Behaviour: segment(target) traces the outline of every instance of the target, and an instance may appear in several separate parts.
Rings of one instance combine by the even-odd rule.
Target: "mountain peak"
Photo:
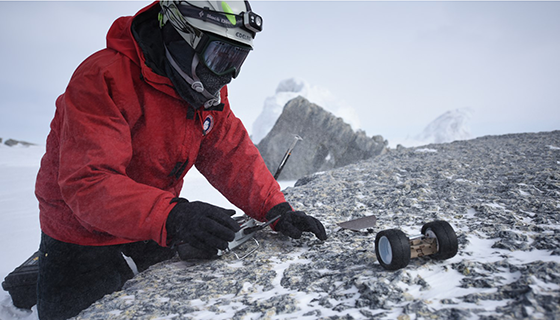
[[[459,108],[461,109],[450,110],[444,113],[431,122],[426,127],[416,138],[418,140],[425,141],[431,143],[442,143],[451,142],[457,140],[464,140],[472,138],[470,130],[469,123],[474,111],[470,108]]]

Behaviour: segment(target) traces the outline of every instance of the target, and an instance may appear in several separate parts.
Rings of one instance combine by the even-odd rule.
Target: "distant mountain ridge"
[[[320,106],[309,101],[299,95],[287,103],[273,127],[257,146],[269,170],[274,174],[286,151],[293,142],[296,135],[304,138],[295,148],[290,159],[278,179],[285,180],[295,180],[316,172],[329,170],[340,167],[373,157],[386,152],[388,142],[381,136],[368,137],[363,130],[354,131],[351,126],[342,119],[325,110]]]
[[[18,145],[25,146],[29,146],[36,145],[36,144],[24,141],[12,139],[7,139],[3,144],[7,145],[5,146],[10,146],[10,147]],[[0,137],[0,144],[2,144],[3,140],[4,139]]]

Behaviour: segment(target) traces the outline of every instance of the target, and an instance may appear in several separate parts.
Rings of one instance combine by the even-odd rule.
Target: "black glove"
[[[185,199],[180,198],[176,198],[171,202],[177,202],[176,206],[172,209],[168,216],[166,224],[168,244],[175,245],[183,243],[187,243],[197,249],[213,254],[217,254],[217,249],[224,250],[228,248],[228,242],[234,240],[236,232],[240,230],[240,226],[231,216],[235,214],[234,210],[226,209],[202,202],[190,202]]]
[[[273,207],[266,215],[268,222],[279,215],[281,216],[274,227],[275,230],[280,232],[287,236],[295,239],[299,239],[303,232],[311,232],[315,234],[318,239],[326,241],[327,237],[325,229],[321,222],[317,219],[312,217],[301,211],[293,211],[290,205],[286,201]]]

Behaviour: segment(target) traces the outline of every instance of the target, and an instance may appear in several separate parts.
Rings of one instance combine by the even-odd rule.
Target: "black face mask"
[[[196,54],[193,48],[181,39],[175,39],[169,42],[164,41],[168,51],[179,69],[185,74],[192,79],[198,78],[208,93],[215,97],[219,97],[219,92],[226,84],[230,83],[233,77],[232,73],[219,76],[214,73],[204,65],[205,64],[200,62],[196,64],[195,73],[197,77],[193,76],[192,70],[192,64]],[[204,106],[211,99],[199,92],[195,90],[172,64],[170,60],[166,65],[166,73],[172,82],[179,95],[196,109]]]
[[[206,89],[209,92],[213,95],[219,95],[219,92],[223,87],[231,82],[234,75],[231,73],[220,76],[217,75],[202,63],[198,63],[196,70],[196,73]],[[197,94],[201,96],[201,94]]]

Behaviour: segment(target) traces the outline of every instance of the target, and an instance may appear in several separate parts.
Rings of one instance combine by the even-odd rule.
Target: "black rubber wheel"
[[[409,238],[407,237],[405,233],[397,229],[389,229],[377,233],[375,241],[375,251],[377,259],[383,268],[393,271],[406,267],[409,263],[411,258],[411,251]]]
[[[447,222],[442,220],[438,220],[426,224],[422,227],[421,232],[423,235],[429,238],[436,238],[438,251],[434,254],[429,256],[433,259],[438,260],[443,260],[448,259],[453,257],[457,254],[458,250],[458,243],[457,236],[454,230],[451,225]]]

